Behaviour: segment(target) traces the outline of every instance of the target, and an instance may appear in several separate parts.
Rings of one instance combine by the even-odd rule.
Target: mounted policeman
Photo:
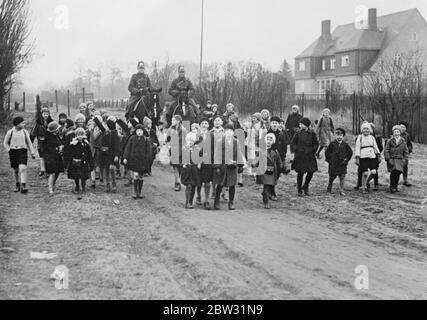
[[[132,75],[128,89],[131,95],[127,107],[125,116],[127,119],[135,117],[135,111],[138,107],[138,106],[142,99],[148,95],[151,89],[151,82],[149,76],[145,72],[145,64],[143,61],[139,61],[137,67],[137,73]],[[142,122],[142,119],[139,121]]]
[[[170,88],[168,92],[175,100],[171,105],[166,115],[167,121],[170,124],[173,116],[178,115],[182,116],[183,121],[188,121],[191,123],[197,122],[200,111],[197,106],[195,100],[193,99],[195,90],[193,85],[191,81],[185,76],[185,66],[179,66],[178,71],[179,77],[173,81]]]

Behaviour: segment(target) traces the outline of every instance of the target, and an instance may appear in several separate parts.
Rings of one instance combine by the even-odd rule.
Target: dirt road
[[[325,194],[327,171],[325,161],[319,161],[320,172],[314,176],[313,197],[300,199],[295,196],[295,173],[282,178],[279,190],[280,201],[269,211],[262,209],[260,188],[247,178],[244,187],[237,191],[236,211],[184,210],[184,192],[174,193],[172,169],[156,165],[152,177],[146,179],[143,191],[145,199],[141,201],[131,199],[132,189],[123,187],[124,180],[119,180],[119,194],[105,194],[102,187],[90,192],[80,201],[71,192],[73,184],[63,176],[59,180],[57,193],[53,196],[47,195],[47,180],[38,177],[37,161],[30,161],[30,193],[25,196],[11,192],[13,178],[5,151],[0,152],[0,299],[389,299],[427,299],[427,258],[426,218],[427,182],[425,178],[427,147],[416,145],[410,172],[414,187],[393,196],[385,191],[388,180],[383,165],[381,175],[383,190],[366,196],[350,190],[346,198]],[[65,265],[69,270],[69,290],[57,290],[49,277],[57,265]],[[354,285],[357,275],[354,270],[359,266],[367,266],[369,273],[369,290],[357,290]],[[31,251],[57,253],[58,257],[51,260],[37,260],[29,258]],[[353,163],[349,169],[348,188],[353,188],[355,167]]]

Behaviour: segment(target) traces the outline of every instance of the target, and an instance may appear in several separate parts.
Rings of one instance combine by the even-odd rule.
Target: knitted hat
[[[107,120],[107,121],[110,120],[114,122],[117,122],[117,118],[114,116],[110,115]]]
[[[323,114],[326,112],[330,113],[331,111],[329,110],[331,109],[325,108],[322,113]]]
[[[87,107],[86,103],[81,103],[79,106],[80,111],[82,109],[86,109]]]
[[[152,120],[147,117],[144,117],[143,122],[143,126],[146,126],[150,123],[152,123]]]
[[[393,126],[392,130],[393,134],[395,130],[397,130],[401,132],[402,134],[402,129],[400,125],[397,125]]]
[[[41,109],[41,113],[46,113],[50,114],[50,109],[49,108],[45,106],[46,107],[42,107]]]
[[[186,139],[185,140],[187,144],[195,143],[197,141],[197,137],[196,133],[192,132],[191,132],[186,135]]]
[[[292,108],[293,109],[297,109],[299,112],[300,108],[298,105],[293,105]]]
[[[338,132],[339,132],[344,136],[346,136],[346,131],[345,130],[341,128],[339,128],[335,129],[336,134]]]
[[[65,113],[61,113],[61,115],[60,113],[58,118],[61,119],[65,119],[63,118],[67,119],[68,117]]]
[[[261,113],[258,112],[252,115],[252,119],[255,118],[256,118],[257,121],[261,121],[262,120],[262,116]]]
[[[79,113],[80,114],[77,114],[74,121],[75,123],[80,122],[86,122],[86,118],[83,114]]]
[[[58,131],[59,127],[59,125],[56,121],[52,121],[54,122],[49,123],[47,131],[51,133],[53,133],[57,131]]]
[[[115,130],[116,128],[116,124],[115,122],[111,120],[107,120],[107,127],[111,130]]]
[[[303,118],[300,120],[300,124],[301,123],[307,127],[310,127],[311,125],[311,120],[307,118]]]
[[[370,130],[372,129],[370,124],[368,122],[364,122],[361,126],[361,131],[362,131],[366,128]]]
[[[270,121],[273,122],[275,122],[280,123],[281,121],[282,120],[278,117],[276,116],[272,116],[274,117],[271,117]]]
[[[14,126],[18,126],[20,124],[25,121],[24,118],[23,118],[19,116],[17,118],[16,116],[13,120],[13,124]]]
[[[235,110],[235,106],[231,103],[228,103],[226,107],[227,110],[229,108],[227,107],[232,107],[232,110]]]
[[[224,126],[224,130],[233,130],[234,132],[234,126],[232,124],[228,124]]]
[[[261,111],[261,114],[265,113],[269,114],[268,115],[269,118],[270,116],[271,115],[269,110],[265,109]]]
[[[144,128],[142,124],[139,124],[135,126],[135,131],[140,130],[144,130]]]
[[[132,117],[129,121],[134,129],[135,128],[137,128],[135,127],[139,124],[138,120],[137,120],[133,118]]]
[[[276,142],[276,138],[275,134],[271,133],[269,133],[265,136],[265,140],[267,143],[267,138],[272,138],[273,142],[274,145]]]
[[[179,115],[175,115],[174,118],[181,123],[183,122],[183,120],[181,116]]]

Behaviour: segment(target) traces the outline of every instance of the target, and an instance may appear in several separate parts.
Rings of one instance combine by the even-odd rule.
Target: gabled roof
[[[374,31],[370,30],[357,30],[354,23],[339,26],[333,31],[331,39],[325,39],[321,36],[317,39],[306,49],[300,54],[295,59],[313,57],[330,56],[340,52],[359,50],[380,50],[387,46],[399,32],[399,30],[403,29],[415,14],[420,15],[418,9],[411,9],[383,16],[377,18],[377,22],[378,30]]]

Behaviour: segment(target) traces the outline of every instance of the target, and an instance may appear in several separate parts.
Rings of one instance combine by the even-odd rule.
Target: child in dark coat
[[[326,161],[329,163],[329,183],[327,191],[331,194],[333,183],[338,176],[340,180],[340,195],[345,197],[345,179],[347,172],[347,166],[353,155],[353,152],[351,148],[348,143],[343,140],[346,134],[345,130],[341,128],[337,128],[335,131],[336,138],[328,147],[325,152]]]
[[[156,157],[158,149],[160,144],[157,137],[156,130],[152,128],[152,120],[147,117],[145,117],[143,121],[144,131],[144,135],[149,139],[152,146],[152,158],[150,163],[148,175],[151,176],[152,174],[152,166]]]
[[[48,176],[49,193],[54,195],[54,189],[55,185],[60,173],[64,172],[64,160],[63,162],[64,145],[63,141],[59,137],[59,124],[56,122],[51,122],[48,126],[43,144],[42,144],[44,160],[45,160],[46,172]]]
[[[151,156],[152,149],[151,144],[148,138],[144,136],[144,130],[143,125],[139,124],[135,128],[135,135],[131,136],[128,142],[123,156],[124,158],[123,163],[129,167],[132,171],[134,175],[134,188],[135,194],[134,199],[144,199],[141,195],[141,190],[142,192],[144,174],[149,173],[149,166],[151,161],[152,155]]]
[[[203,204],[205,210],[211,210],[209,200],[211,185],[213,177],[212,165],[214,161],[214,150],[215,140],[212,133],[209,130],[209,121],[207,118],[203,118],[200,122],[200,129],[198,133],[198,137],[200,142],[199,146],[201,146],[200,155],[203,159],[203,161],[200,167],[199,172],[201,184],[197,189],[197,197],[200,202],[202,197],[201,194],[202,184],[205,192],[205,200]]]
[[[201,186],[198,164],[194,163],[195,154],[201,150],[195,146],[197,139],[197,135],[193,132],[189,132],[186,137],[186,144],[183,151],[183,165],[181,177],[182,184],[186,186],[185,195],[186,200],[185,203],[185,208],[189,209],[193,209],[193,204],[195,193],[197,188]]]
[[[309,186],[314,174],[318,169],[317,161],[315,155],[319,145],[317,134],[310,127],[312,122],[307,118],[302,118],[300,124],[300,129],[294,136],[291,142],[291,146],[295,153],[294,160],[292,164],[292,169],[296,171],[297,173],[298,196],[309,195]],[[304,174],[306,176],[304,186],[303,184]]]
[[[262,195],[265,209],[270,209],[269,201],[275,194],[274,187],[277,185],[280,174],[282,172],[283,164],[278,150],[274,149],[273,146],[276,142],[276,136],[272,133],[268,133],[265,138],[266,148],[265,152],[261,152],[260,165],[260,169],[265,163],[266,172],[262,175],[257,175],[256,183],[263,186],[263,191]]]
[[[75,181],[75,188],[74,193],[78,194],[80,193],[85,193],[86,189],[86,182],[90,177],[90,173],[94,168],[94,163],[90,146],[86,136],[86,131],[82,128],[77,128],[75,131],[75,137],[70,143],[65,154],[65,168],[67,168],[68,174],[68,178]]]
[[[116,127],[116,123],[111,120],[107,120],[108,131],[97,118],[93,118],[98,127],[102,132],[102,137],[100,151],[100,167],[106,181],[106,192],[117,191],[115,172],[116,174],[116,168],[115,163],[119,162],[120,146],[120,141]],[[110,176],[112,180],[112,190],[110,183]]]
[[[45,139],[46,133],[48,126],[53,120],[50,115],[50,111],[48,107],[43,107],[36,115],[36,124],[32,130],[30,134],[32,143],[37,138],[38,151],[40,159],[40,172],[39,176],[44,176],[46,172],[45,162],[44,157],[43,143]]]
[[[138,121],[132,118],[128,121],[127,125],[123,120],[119,119],[117,120],[117,124],[121,127],[124,134],[120,142],[120,158],[121,164],[125,165],[124,166],[124,178],[129,180],[124,184],[127,187],[133,185],[133,174],[128,165],[126,165],[123,163],[124,157],[124,153],[127,145],[130,139],[134,134],[135,136],[135,128],[138,124]]]

